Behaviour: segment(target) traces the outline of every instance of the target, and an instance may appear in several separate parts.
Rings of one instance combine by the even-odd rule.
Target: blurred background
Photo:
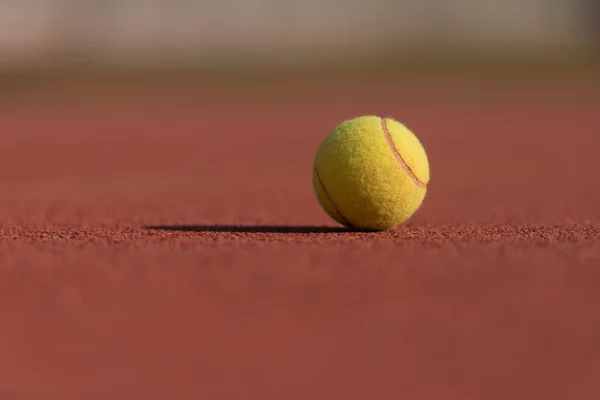
[[[375,69],[392,73],[411,69],[416,71],[443,72],[454,66],[459,70],[475,66],[480,70],[485,67],[536,65],[539,69],[585,67],[587,71],[595,69],[596,52],[600,49],[600,1],[594,0],[216,0],[0,0],[0,67],[5,78],[1,84],[27,83],[27,78],[42,71],[67,71],[71,77],[75,71],[173,70],[198,72],[213,71],[253,71],[302,69],[307,70]]]

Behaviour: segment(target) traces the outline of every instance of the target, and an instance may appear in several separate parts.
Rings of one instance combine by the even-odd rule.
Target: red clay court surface
[[[286,98],[267,93],[258,100],[167,96],[143,103],[73,100],[4,104],[0,110],[0,142],[2,151],[0,221],[0,398],[5,399],[329,399],[591,400],[600,397],[600,185],[600,118],[597,92],[549,88],[545,93],[475,91],[468,95],[455,91],[405,96],[399,87],[388,90],[329,92]],[[432,176],[424,206],[406,225],[387,233],[342,232],[318,206],[311,187],[312,156],[323,136],[344,118],[370,113],[394,117],[408,124],[424,142],[431,162]]]

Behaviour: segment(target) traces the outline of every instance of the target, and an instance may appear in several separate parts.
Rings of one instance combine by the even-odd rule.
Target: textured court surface
[[[167,96],[136,104],[120,100],[4,103],[0,111],[1,183],[0,204],[0,396],[4,399],[412,399],[500,400],[513,399],[596,399],[600,390],[600,138],[599,94],[589,90],[503,91],[428,91],[401,98],[402,87],[386,90],[309,92],[283,99],[271,93],[258,100]],[[368,113],[392,116],[408,124],[422,139],[431,160],[431,183],[423,208],[407,225],[389,233],[352,233],[339,229],[319,207],[311,188],[312,156],[322,137],[342,119]]]

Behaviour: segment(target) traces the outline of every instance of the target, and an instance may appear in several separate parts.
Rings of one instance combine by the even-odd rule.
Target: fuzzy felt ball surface
[[[421,206],[425,198],[430,177],[429,163],[425,149],[414,133],[401,123],[391,118],[381,118],[377,116],[361,116],[343,122],[325,137],[317,150],[314,162],[312,182],[319,203],[329,216],[342,225],[359,230],[378,231],[391,229],[408,220]]]

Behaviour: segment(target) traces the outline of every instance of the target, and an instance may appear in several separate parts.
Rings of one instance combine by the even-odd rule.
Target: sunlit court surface
[[[474,3],[454,1],[350,3],[284,2],[285,6],[254,0],[221,3],[202,1],[157,5],[120,1],[100,10],[95,2],[47,2],[35,12],[15,1],[0,5],[0,15],[11,15],[11,24],[0,24],[0,398],[9,400],[140,399],[239,399],[584,400],[597,399],[600,392],[600,105],[597,16],[580,1],[557,1],[552,10],[541,1]],[[421,139],[432,172],[424,202],[412,218],[395,228],[375,233],[344,228],[320,207],[311,182],[316,149],[326,135],[342,121],[361,115],[376,115],[400,120]]]

